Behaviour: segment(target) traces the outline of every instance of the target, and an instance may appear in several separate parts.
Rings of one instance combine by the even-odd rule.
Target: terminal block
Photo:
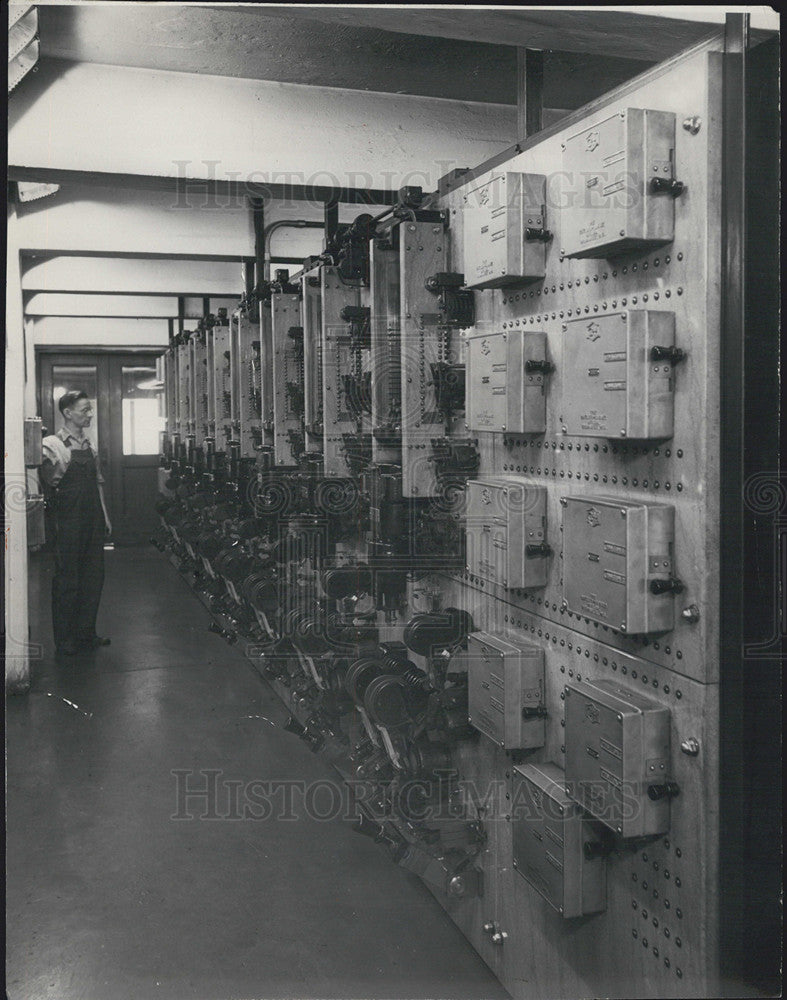
[[[674,540],[674,506],[662,503],[628,500],[603,496],[570,496],[563,498],[563,585],[564,607],[571,612],[624,633],[643,634],[668,631],[674,627],[674,595],[683,591],[683,584],[673,576]]]
[[[665,244],[674,239],[675,198],[683,192],[684,185],[675,178],[675,115],[669,112],[626,108],[567,137],[563,145],[563,175],[569,190],[563,192],[571,210],[564,213],[561,250],[565,256],[580,258],[602,258],[630,250],[640,250]]]
[[[678,793],[677,785],[669,779],[670,759],[670,713],[668,708],[637,691],[626,689],[610,679],[592,682],[573,682],[565,686],[565,787],[568,794],[589,813],[623,838],[637,838],[663,834],[670,828],[670,800]]]
[[[572,359],[562,372],[563,390],[561,421],[563,433],[580,436],[644,440],[671,438],[673,433],[674,391],[674,364],[682,359],[683,353],[675,347],[675,318],[673,313],[644,310],[630,310],[611,314],[571,320],[563,324],[563,357]]]
[[[466,382],[469,400],[466,409],[466,426],[472,430],[528,434],[543,433],[546,428],[546,406],[545,385],[553,367],[546,357],[546,334],[511,331],[468,337],[467,373]]]
[[[468,481],[466,509],[467,569],[473,575],[508,589],[529,589],[546,586],[548,563],[551,551],[546,542],[546,488],[532,484],[519,476],[493,477]]]
[[[596,849],[601,842],[580,809],[565,792],[565,778],[563,770],[553,763],[519,765],[512,769],[512,808],[513,867],[556,910],[566,919],[596,913],[606,909],[606,862],[603,852]]]
[[[500,747],[507,750],[542,748],[545,741],[544,671],[544,652],[542,648],[531,643],[521,642],[484,632],[475,632],[468,636],[466,658],[468,678],[468,716],[470,724]]]
[[[545,227],[545,175],[502,171],[486,175],[475,186],[468,186],[464,196],[464,254],[466,286],[473,289],[496,288],[522,284],[541,279],[546,275],[546,244],[552,237]]]

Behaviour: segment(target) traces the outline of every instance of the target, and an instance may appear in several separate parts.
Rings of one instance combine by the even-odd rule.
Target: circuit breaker
[[[674,507],[667,504],[590,495],[563,497],[563,597],[566,610],[624,633],[643,634],[667,631],[674,627],[674,594],[682,592],[682,584],[673,575],[674,543]]]
[[[631,310],[599,316],[578,318],[563,324],[563,357],[572,359],[562,373],[561,430],[566,434],[580,436],[639,439],[669,439],[673,433],[674,391],[674,363],[682,358],[682,352],[675,348],[675,318],[673,313],[648,310]]]
[[[566,792],[593,816],[624,838],[651,836],[666,833],[670,824],[670,800],[679,792],[676,784],[670,780],[670,712],[668,708],[635,690],[629,690],[612,680],[573,682],[565,686],[565,730]]]
[[[521,642],[484,632],[479,632],[468,635],[465,658],[468,674],[468,717],[471,725],[505,750],[538,748],[544,745],[545,737],[544,674],[544,652],[542,648],[531,643]]]
[[[467,482],[466,513],[467,566],[470,574],[508,589],[531,589],[545,586],[551,549],[546,542],[546,488],[531,484],[520,476],[474,479]]]
[[[512,771],[511,818],[513,854],[513,867],[545,900],[566,919],[606,910],[606,859],[598,850],[599,839],[580,808],[565,793],[565,777],[562,769],[551,763],[517,765]]]
[[[675,115],[669,112],[627,108],[566,137],[563,146],[563,200],[570,208],[562,217],[561,253],[569,257],[603,258],[622,251],[655,247],[673,241],[674,235],[675,199],[684,188],[675,176]]]
[[[546,263],[546,244],[550,237],[545,227],[545,175],[502,171],[486,175],[482,182],[467,189],[464,195],[463,209],[465,278],[467,287],[477,289],[495,288],[521,284],[544,278]]]
[[[468,337],[467,374],[468,403],[466,409],[466,422],[469,430],[517,433],[543,433],[546,428],[546,384],[553,365],[546,358],[546,334],[511,330],[485,335]]]

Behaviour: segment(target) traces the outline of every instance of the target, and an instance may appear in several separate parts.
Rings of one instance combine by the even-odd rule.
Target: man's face
[[[81,399],[76,402],[73,407],[67,407],[65,413],[74,425],[83,429],[89,427],[92,421],[93,411],[92,405],[88,399]]]

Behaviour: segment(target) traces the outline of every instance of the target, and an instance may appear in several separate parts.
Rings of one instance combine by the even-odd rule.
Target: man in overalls
[[[64,427],[55,435],[44,437],[43,444],[42,478],[51,491],[55,518],[55,572],[52,591],[52,612],[55,643],[58,655],[72,656],[81,650],[107,645],[111,640],[96,635],[96,621],[104,577],[103,553],[104,538],[112,532],[103,491],[103,479],[97,458],[84,431],[92,422],[93,409],[85,392],[69,391],[61,397],[58,404],[64,419]]]

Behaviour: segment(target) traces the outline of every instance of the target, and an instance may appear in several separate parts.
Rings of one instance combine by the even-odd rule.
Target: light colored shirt
[[[71,451],[76,450],[89,451],[95,460],[97,480],[101,485],[104,481],[98,457],[93,451],[90,442],[86,436],[79,438],[75,436],[64,427],[56,434],[45,437],[42,442],[43,462],[41,468],[42,476],[47,484],[53,487],[57,485],[65,474],[71,462]]]

